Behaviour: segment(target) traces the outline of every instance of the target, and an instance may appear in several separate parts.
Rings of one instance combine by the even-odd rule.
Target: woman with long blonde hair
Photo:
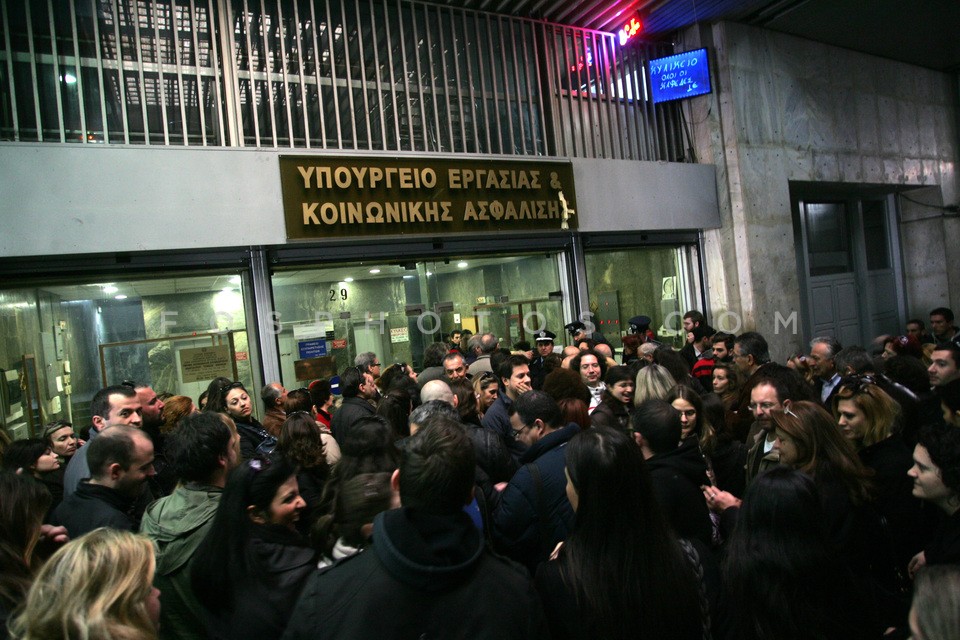
[[[160,611],[159,592],[152,584],[155,568],[154,548],[149,539],[126,531],[100,528],[66,544],[51,557],[40,571],[29,591],[23,608],[10,625],[11,637],[20,640],[82,639],[107,638],[114,640],[152,640],[157,638]]]

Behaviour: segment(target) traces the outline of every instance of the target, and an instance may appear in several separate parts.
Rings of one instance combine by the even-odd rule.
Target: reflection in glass
[[[244,297],[236,274],[205,275],[79,282],[0,290],[0,370],[15,370],[25,353],[36,356],[41,403],[33,409],[41,422],[65,418],[81,428],[90,424],[89,403],[94,393],[104,385],[129,380],[149,384],[157,391],[190,396],[196,400],[211,378],[215,367],[252,388],[256,387],[250,360],[251,346],[247,336]],[[222,346],[220,352],[204,354],[196,350]]]

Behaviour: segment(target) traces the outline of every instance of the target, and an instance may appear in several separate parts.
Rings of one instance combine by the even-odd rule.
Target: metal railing
[[[0,140],[202,146],[239,146],[349,150],[675,160],[683,155],[677,109],[672,105],[654,107],[646,93],[644,66],[647,58],[672,52],[649,44],[622,49],[611,34],[409,0],[0,0]]]

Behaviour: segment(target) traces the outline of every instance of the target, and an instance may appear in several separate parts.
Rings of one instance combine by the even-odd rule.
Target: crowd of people
[[[259,390],[265,412],[257,419],[253,399],[242,382],[216,377],[196,400],[128,381],[99,390],[91,401],[91,425],[79,432],[67,421],[52,422],[35,438],[3,443],[0,477],[0,635],[23,640],[110,638],[164,639],[437,638],[877,639],[954,640],[960,637],[960,336],[949,308],[931,311],[929,337],[922,321],[911,319],[903,336],[883,336],[866,348],[816,336],[807,351],[774,363],[762,334],[716,332],[697,310],[683,315],[687,343],[680,351],[659,342],[646,316],[633,317],[620,354],[583,322],[568,323],[569,347],[547,329],[508,349],[491,333],[456,332],[426,347],[419,372],[403,361],[384,366],[376,353],[362,353],[336,378],[289,391],[276,381]]]

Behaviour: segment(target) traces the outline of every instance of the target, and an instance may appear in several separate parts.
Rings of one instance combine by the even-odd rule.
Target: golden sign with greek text
[[[572,166],[569,162],[382,158],[366,157],[280,156],[280,166],[287,238],[292,239],[310,239],[352,236],[577,229],[575,192]]]

